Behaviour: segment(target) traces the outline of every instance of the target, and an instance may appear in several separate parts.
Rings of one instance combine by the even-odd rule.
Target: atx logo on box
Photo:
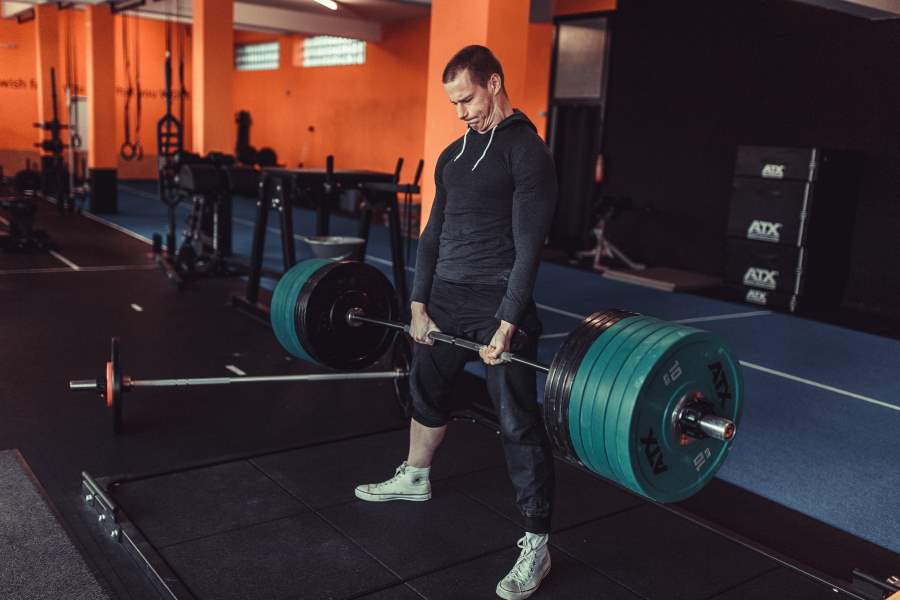
[[[759,304],[764,305],[768,305],[768,292],[761,290],[752,289],[747,291],[747,293],[745,297],[745,301]]]
[[[772,178],[783,179],[785,175],[786,165],[782,164],[765,164],[760,175],[765,178]]]
[[[747,229],[747,238],[763,241],[776,242],[780,242],[780,229],[784,224],[780,223],[758,220],[754,220]]]
[[[745,274],[743,279],[744,285],[759,287],[773,290],[777,288],[777,278],[780,271],[760,268],[750,267]]]

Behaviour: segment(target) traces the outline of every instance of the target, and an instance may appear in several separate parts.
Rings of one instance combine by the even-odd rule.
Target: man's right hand
[[[418,302],[411,302],[411,320],[409,334],[418,344],[433,345],[434,341],[427,335],[432,331],[440,331],[436,324],[432,321],[426,310],[425,304]]]

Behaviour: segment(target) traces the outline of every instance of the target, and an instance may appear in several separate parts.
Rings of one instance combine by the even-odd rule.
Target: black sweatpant
[[[552,451],[542,420],[542,414],[536,398],[536,373],[531,367],[506,363],[486,367],[488,391],[498,418],[509,475],[516,494],[516,504],[523,517],[526,531],[537,533],[549,533],[555,481]],[[435,277],[427,306],[428,314],[442,332],[488,345],[500,324],[494,315],[505,293],[505,287],[464,284],[444,281]],[[432,346],[415,343],[410,378],[414,419],[426,427],[437,427],[447,424],[449,417],[451,388],[454,380],[462,371],[467,361],[480,358],[471,351],[446,344],[436,343]],[[511,352],[527,358],[536,359],[537,344],[542,328],[532,301],[513,337]]]

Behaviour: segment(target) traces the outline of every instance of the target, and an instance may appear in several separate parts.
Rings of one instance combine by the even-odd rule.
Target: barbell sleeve
[[[70,390],[92,390],[98,388],[98,380],[94,379],[92,380],[70,380],[68,386]]]
[[[477,342],[436,331],[431,331],[428,335],[432,340],[478,352],[487,346]],[[409,324],[383,319],[364,316],[357,311],[352,310],[347,313],[347,320],[350,324],[355,321],[393,328],[409,333]],[[501,362],[512,362],[524,365],[549,374],[550,366],[521,357],[509,352],[503,352],[500,357]]]
[[[699,420],[699,425],[702,431],[708,436],[715,439],[723,441],[730,441],[734,436],[736,427],[733,421],[725,418],[712,415],[706,415]]]

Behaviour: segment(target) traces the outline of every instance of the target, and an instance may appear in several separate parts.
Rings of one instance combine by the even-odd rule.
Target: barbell
[[[569,333],[549,365],[508,353],[501,355],[504,362],[546,373],[543,404],[544,423],[553,446],[564,457],[643,496],[658,502],[675,502],[691,496],[707,484],[722,465],[732,445],[743,404],[742,379],[737,360],[715,334],[623,310],[607,310],[591,314]],[[394,339],[398,330],[407,331],[409,326],[396,320],[399,314],[392,285],[378,269],[360,262],[313,259],[297,263],[281,277],[271,299],[270,320],[277,339],[291,355],[340,372],[308,375],[188,379],[139,380],[120,374],[118,343],[114,338],[104,377],[70,382],[70,389],[99,389],[112,410],[114,431],[122,429],[122,392],[135,388],[277,381],[313,381],[393,379],[400,403],[408,402],[409,353],[405,338]],[[431,332],[433,341],[479,351],[484,345],[440,332]],[[393,370],[378,372],[347,372],[371,367],[393,346]]]
[[[565,339],[549,365],[506,353],[502,360],[546,373],[543,406],[544,424],[556,451],[597,473],[657,502],[675,502],[691,496],[708,483],[728,455],[740,418],[743,400],[742,379],[738,361],[715,334],[623,310],[606,310],[588,315]],[[313,259],[300,262],[281,277],[272,296],[270,318],[277,340],[293,355],[334,370],[370,367],[387,349],[396,330],[408,331],[408,325],[397,321],[394,291],[386,277],[376,268],[360,262]],[[483,345],[439,332],[430,334],[435,341],[478,351]]]

